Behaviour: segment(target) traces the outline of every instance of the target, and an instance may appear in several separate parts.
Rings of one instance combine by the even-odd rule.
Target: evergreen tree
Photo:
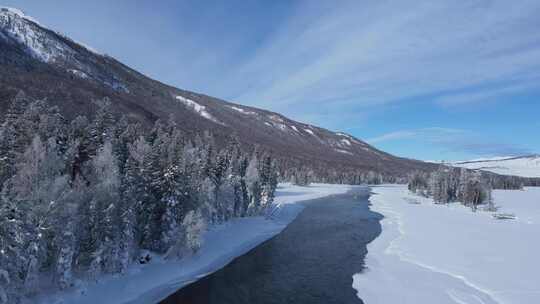
[[[164,183],[162,186],[163,191],[162,202],[165,206],[165,211],[161,220],[163,227],[162,229],[163,233],[162,240],[165,251],[167,250],[175,243],[175,239],[179,232],[179,228],[186,211],[185,208],[185,203],[189,198],[189,191],[186,186],[186,183],[183,179],[182,174],[177,166],[172,166],[168,168],[164,174]]]
[[[253,215],[258,214],[261,204],[261,189],[258,158],[254,152],[246,170],[246,182],[248,190],[249,204],[247,210],[247,215]]]
[[[275,169],[275,165],[269,155],[266,155],[263,159],[262,166],[260,176],[262,190],[261,193],[261,207],[263,210],[270,206],[273,201],[274,197],[275,190],[277,187],[278,182],[277,179],[277,170]]]
[[[113,113],[112,113],[110,101],[106,98],[105,99],[95,102],[98,107],[96,114],[94,118],[88,127],[88,143],[86,147],[86,151],[91,158],[96,155],[99,149],[103,146],[105,142],[111,142],[114,136],[116,121]]]
[[[119,215],[117,211],[120,195],[120,179],[117,161],[112,150],[112,143],[106,142],[92,161],[92,180],[94,185],[92,188],[93,196],[92,200],[95,207],[94,213],[95,215],[95,227],[93,227],[93,238],[95,242],[93,256],[92,266],[94,274],[98,274],[102,271],[109,273],[118,271],[119,267],[118,262],[118,240],[120,232],[117,224],[119,220],[116,216]]]
[[[186,233],[186,237],[187,247],[193,252],[198,251],[202,243],[202,236],[206,229],[206,223],[202,215],[197,211],[191,210],[185,217],[183,223],[184,228]]]
[[[3,304],[7,304],[8,302],[8,296],[7,289],[10,284],[10,281],[9,274],[6,270],[2,269],[0,269],[0,303]]]
[[[27,138],[28,134],[25,123],[24,118],[25,111],[29,108],[30,101],[23,92],[19,92],[12,101],[4,117],[4,120],[0,129],[0,188],[4,183],[5,181],[15,174],[15,163],[16,165],[18,155],[24,152],[27,144],[31,139]]]

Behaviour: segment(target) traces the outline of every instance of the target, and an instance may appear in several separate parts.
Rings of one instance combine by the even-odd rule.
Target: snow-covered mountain
[[[224,141],[230,134],[236,134],[246,147],[258,146],[273,153],[288,166],[309,166],[315,170],[354,171],[370,171],[403,176],[414,170],[429,170],[436,167],[432,164],[397,157],[378,150],[357,138],[341,132],[336,132],[292,120],[278,113],[231,103],[208,96],[175,88],[151,79],[108,56],[100,53],[42,25],[19,10],[8,8],[0,8],[0,106],[0,115],[4,114],[10,101],[20,89],[30,97],[38,99],[47,98],[50,104],[59,106],[65,116],[70,119],[77,115],[91,115],[97,109],[91,101],[106,97],[110,99],[115,111],[125,114],[131,119],[149,125],[157,119],[173,119],[190,136],[208,130]]]
[[[462,167],[470,169],[476,169],[493,172],[502,175],[509,175],[525,177],[540,177],[540,155],[528,155],[530,156],[510,157],[499,157],[482,159],[478,159],[466,161],[453,162],[452,165],[458,167]]]

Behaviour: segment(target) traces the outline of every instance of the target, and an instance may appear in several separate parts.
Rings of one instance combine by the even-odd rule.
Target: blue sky
[[[386,151],[402,156],[421,159],[453,160],[540,152],[540,1],[465,0],[461,1],[179,1],[47,1],[0,1],[0,5],[18,7],[44,24],[115,58],[154,78],[177,87],[204,93],[243,104],[274,110],[295,119],[338,131],[348,132]]]

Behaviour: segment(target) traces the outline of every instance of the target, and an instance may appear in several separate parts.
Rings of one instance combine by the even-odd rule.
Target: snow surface
[[[85,73],[79,70],[74,69],[70,69],[67,71],[81,78],[86,79],[88,78],[88,75]]]
[[[314,136],[315,136],[314,132],[311,130],[309,129],[305,129],[303,130],[310,134]]]
[[[528,157],[501,157],[486,159],[480,159],[468,161],[451,163],[454,166],[459,167],[463,167],[471,169],[480,169],[493,172],[498,174],[519,176],[526,177],[540,177],[540,156],[530,156]]]
[[[206,109],[206,107],[190,99],[186,98],[182,96],[176,96],[175,98],[181,102],[189,108],[204,118],[219,124],[224,124],[218,120],[209,113]]]
[[[341,132],[336,132],[335,134],[343,137],[347,137],[349,140],[358,144],[365,145],[365,143],[363,143],[356,139],[352,136],[348,134]]]
[[[537,239],[540,232],[540,188],[527,188],[523,191],[494,191],[494,201],[500,208],[498,212],[515,213],[517,220],[494,220],[489,212],[480,211],[475,213],[460,204],[434,205],[432,200],[409,194],[405,186],[392,185],[372,188],[376,194],[371,197],[371,209],[384,215],[382,222],[382,234],[369,245],[366,260],[367,270],[353,276],[353,286],[361,299],[370,304],[391,303],[415,304],[430,303],[490,304],[495,303],[515,304],[540,303],[540,261],[540,244]]]
[[[150,264],[145,265],[133,264],[125,275],[114,275],[102,277],[99,282],[80,284],[77,288],[54,294],[43,295],[32,300],[31,303],[48,304],[90,304],[157,303],[180,288],[218,270],[226,265],[235,258],[247,252],[258,245],[279,233],[296,217],[303,208],[299,202],[337,194],[341,194],[353,189],[353,186],[341,185],[313,184],[307,187],[296,186],[289,184],[280,184],[276,193],[276,198],[268,220],[263,217],[238,218],[224,224],[211,227],[204,237],[204,244],[196,255],[180,260],[168,261],[156,256]]]
[[[345,139],[341,139],[341,142],[346,145],[349,146],[351,146],[351,142],[349,140]]]
[[[352,152],[341,149],[336,148],[335,151],[340,153],[352,155],[354,154]]]
[[[270,115],[269,118],[273,121],[281,123],[285,122],[284,121],[282,118],[276,115]]]
[[[287,131],[287,126],[283,124],[274,122],[275,123],[265,122],[265,125],[272,127],[281,131]]]
[[[257,115],[257,113],[253,111],[249,111],[235,106],[230,106],[230,108],[234,110],[243,114],[250,115]]]

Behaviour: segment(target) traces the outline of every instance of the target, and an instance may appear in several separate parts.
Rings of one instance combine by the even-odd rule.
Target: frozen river
[[[363,269],[366,252],[366,245],[381,233],[379,222],[382,216],[369,210],[367,197],[357,198],[348,194],[322,198],[304,203],[306,207],[300,214],[283,232],[235,260],[224,268],[180,290],[161,303],[320,303],[362,303],[352,286],[352,276]]]

